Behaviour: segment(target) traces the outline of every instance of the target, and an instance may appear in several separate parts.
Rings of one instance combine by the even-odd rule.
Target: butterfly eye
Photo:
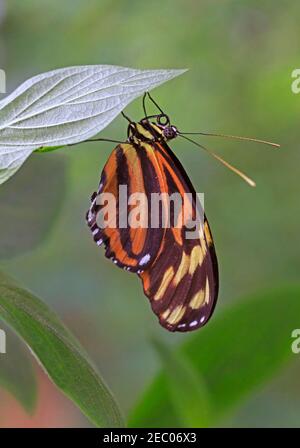
[[[174,126],[166,126],[165,128],[164,126],[163,133],[164,137],[168,140],[174,139],[178,135],[178,131],[176,127]]]
[[[170,121],[168,116],[164,114],[161,114],[157,116],[157,120],[158,124],[162,126],[166,126],[170,124]]]

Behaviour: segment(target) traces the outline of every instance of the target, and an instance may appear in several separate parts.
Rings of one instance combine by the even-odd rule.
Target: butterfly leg
[[[129,123],[133,123],[133,122],[122,110],[121,114]]]

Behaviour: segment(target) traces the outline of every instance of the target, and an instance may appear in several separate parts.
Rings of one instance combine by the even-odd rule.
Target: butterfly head
[[[135,139],[146,140],[151,141],[161,139],[166,141],[171,140],[177,137],[179,133],[176,126],[172,125],[168,116],[164,114],[160,114],[149,117],[149,116],[144,118],[138,123],[131,122],[128,128],[128,132],[129,140]],[[155,121],[149,121],[149,118],[154,119],[155,117]]]
[[[162,133],[164,137],[166,140],[170,140],[176,138],[178,135],[178,129],[173,125],[169,125],[171,126],[165,126],[163,129]]]
[[[178,135],[178,129],[173,125],[171,123],[168,115],[162,113],[156,116],[156,120],[155,127],[156,129],[158,127],[161,133],[161,135],[166,141],[176,138]],[[152,125],[154,124],[153,122]]]

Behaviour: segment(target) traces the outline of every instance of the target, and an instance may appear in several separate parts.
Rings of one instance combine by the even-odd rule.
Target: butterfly
[[[167,143],[179,136],[191,141],[207,151],[205,147],[178,130],[147,91],[143,99],[144,117],[138,122],[134,122],[122,113],[129,122],[127,140],[118,144],[111,154],[103,169],[98,189],[91,197],[91,204],[86,216],[88,226],[97,245],[105,247],[105,256],[119,267],[138,276],[142,282],[144,293],[148,298],[152,309],[162,326],[172,332],[185,332],[195,330],[205,325],[211,317],[217,301],[219,285],[218,264],[212,235],[207,219],[192,183],[182,165]],[[181,202],[178,212],[162,199],[156,212],[157,226],[149,225],[152,211],[141,204],[140,210],[144,210],[144,219],[147,225],[128,226],[128,216],[134,212],[135,207],[127,202],[121,211],[120,205],[122,200],[121,186],[133,197],[141,194],[149,203],[154,194],[161,198],[176,196]],[[104,203],[98,200],[101,196],[114,198],[115,209],[104,226],[99,221],[99,216],[109,216]],[[210,153],[254,187],[254,182],[244,174],[226,162],[214,153]],[[145,104],[147,95],[159,110],[159,114],[147,115]],[[268,142],[243,137],[227,136],[227,137],[249,140],[275,145]],[[193,228],[193,238],[187,238],[188,233]],[[161,225],[164,217],[169,225]],[[205,135],[224,135],[201,133]]]

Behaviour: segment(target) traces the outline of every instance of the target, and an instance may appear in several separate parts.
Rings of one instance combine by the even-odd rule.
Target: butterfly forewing
[[[105,244],[105,255],[114,261],[116,265],[138,274],[142,281],[145,294],[149,299],[154,312],[158,317],[160,324],[170,331],[190,331],[204,325],[210,317],[216,304],[218,289],[218,269],[214,246],[209,226],[191,182],[181,164],[166,143],[158,134],[158,126],[142,122],[137,125],[141,137],[134,138],[131,142],[118,145],[109,158],[102,173],[98,191],[93,195],[91,206],[87,214],[87,221],[97,245]],[[142,193],[147,197],[148,207],[146,215],[148,219],[144,227],[132,227],[128,219],[134,211],[134,206],[129,203],[125,208],[119,206],[121,202],[120,186],[126,187],[129,195]],[[115,220],[116,226],[101,227],[97,219],[104,206],[99,200],[99,193],[111,193],[116,199],[116,212],[110,218],[110,224]],[[153,224],[153,211],[151,199],[153,193],[163,196],[176,194],[182,198],[182,205],[177,214],[164,197],[161,200],[155,227]],[[197,222],[196,235],[191,239],[186,236],[191,230],[188,223],[199,216],[203,216],[201,222]],[[188,194],[189,207],[186,208],[186,194]]]
[[[151,193],[160,193],[164,187],[161,179],[157,174],[155,165],[146,152],[137,145],[129,144],[121,144],[114,149],[103,170],[98,190],[92,197],[92,203],[87,215],[87,221],[97,245],[104,243],[106,250],[104,254],[120,267],[133,272],[141,271],[151,264],[158,252],[165,232],[161,227],[151,229],[149,223],[151,219],[151,208],[145,210],[145,205],[141,199],[145,198],[150,205]],[[110,209],[105,223],[106,227],[101,226],[99,217],[104,214],[106,203],[107,194],[111,194],[115,199],[115,207]],[[145,211],[138,214],[137,206]],[[133,205],[128,204],[131,198]],[[132,222],[129,221],[132,216]]]

